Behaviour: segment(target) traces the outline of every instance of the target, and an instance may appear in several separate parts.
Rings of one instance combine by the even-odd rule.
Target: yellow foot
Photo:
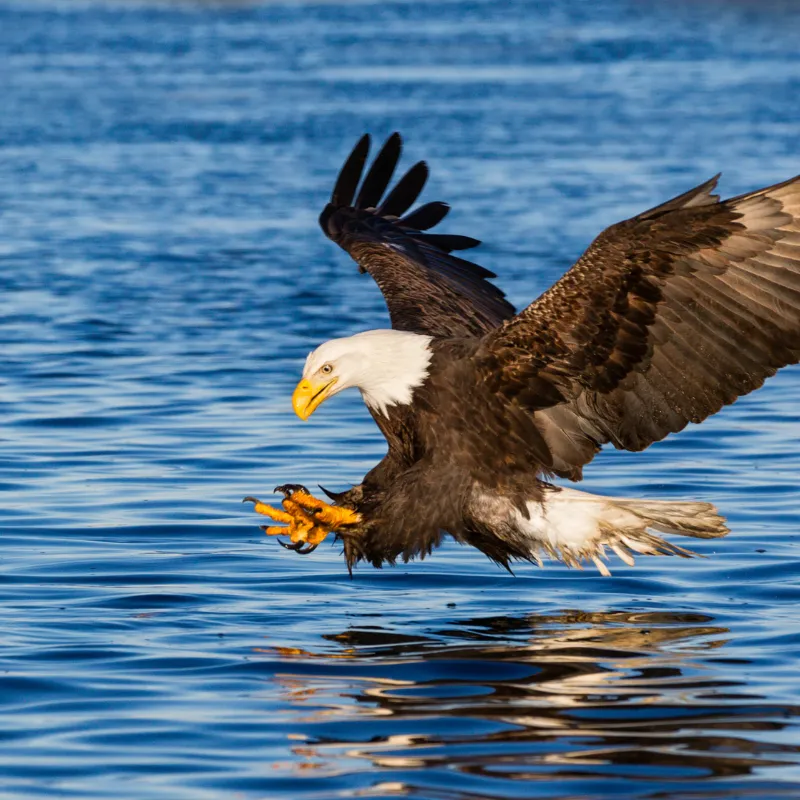
[[[311,495],[304,486],[288,484],[276,487],[275,491],[283,493],[285,498],[283,504],[285,509],[287,503],[299,506],[301,510],[314,519],[316,523],[321,525],[332,531],[361,522],[361,515],[350,509],[344,507],[331,505]]]
[[[286,523],[286,526],[261,526],[267,535],[289,535],[291,545],[279,540],[281,546],[302,554],[313,552],[328,534],[343,526],[354,525],[360,521],[360,515],[348,509],[332,506],[314,497],[303,486],[286,484],[274,490],[283,494],[282,510],[251,497],[246,497],[243,502],[253,502],[255,511],[276,521]]]

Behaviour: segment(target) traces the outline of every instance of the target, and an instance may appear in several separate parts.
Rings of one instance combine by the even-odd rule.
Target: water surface
[[[325,338],[388,324],[380,293],[315,227],[339,163],[360,133],[404,132],[408,159],[427,158],[434,171],[426,197],[454,204],[446,229],[486,240],[475,257],[498,273],[513,302],[524,305],[558,276],[602,228],[724,170],[723,192],[733,195],[798,173],[799,17],[787,5],[623,3],[380,2],[242,5],[28,3],[0,3],[0,415],[0,479],[3,550],[0,559],[0,794],[5,797],[175,799],[383,797],[465,800],[484,798],[795,798],[800,792],[798,652],[800,370],[790,369],[716,418],[639,454],[605,453],[587,471],[587,489],[616,495],[712,500],[730,518],[731,536],[697,545],[705,560],[641,559],[634,569],[616,563],[612,579],[555,565],[520,567],[513,578],[470,550],[450,544],[423,562],[380,571],[361,567],[351,582],[335,545],[302,559],[264,539],[242,498],[286,481],[346,488],[380,458],[385,446],[357,396],[336,398],[304,425],[292,415],[289,398],[306,352]]]

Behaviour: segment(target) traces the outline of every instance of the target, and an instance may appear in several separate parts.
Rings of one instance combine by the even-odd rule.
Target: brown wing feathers
[[[383,292],[394,328],[443,337],[482,335],[513,315],[514,311],[500,290],[488,281],[494,274],[478,265],[452,255],[453,251],[468,249],[478,245],[479,241],[470,237],[427,233],[447,216],[450,207],[440,202],[429,203],[404,216],[423,190],[429,171],[423,161],[413,165],[384,198],[401,155],[402,141],[396,132],[386,141],[361,182],[370,146],[369,135],[362,137],[343,166],[328,204],[320,216],[320,224],[325,234],[349,253],[359,265],[360,270],[371,274]]]
[[[361,138],[341,170],[329,204],[319,218],[324,232],[374,277],[385,297],[394,328],[441,337],[483,337],[477,356],[478,381],[507,402],[532,414],[553,457],[544,468],[575,480],[603,443],[638,451],[693,422],[698,422],[757,387],[780,367],[800,360],[800,178],[722,202],[714,192],[718,176],[684,194],[604,231],[563,278],[517,316],[501,291],[487,280],[494,274],[451,253],[479,243],[469,237],[427,233],[444,219],[450,207],[433,201],[407,214],[423,189],[429,171],[423,161],[416,164],[388,192],[401,152],[400,136],[391,135],[361,181],[371,144],[368,135]]]
[[[562,399],[548,410],[539,402],[531,406],[553,454],[553,471],[575,479],[603,442],[612,442],[619,448],[639,450],[692,422],[699,422],[760,385],[780,367],[800,360],[800,178],[721,203],[710,193],[716,180],[602,233],[570,271],[534,303],[485,339],[484,362],[502,373],[501,389],[517,402],[526,403],[530,385],[549,381]]]

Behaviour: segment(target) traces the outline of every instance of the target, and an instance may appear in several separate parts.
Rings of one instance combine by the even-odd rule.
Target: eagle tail
[[[678,535],[704,539],[723,537],[729,532],[724,519],[713,504],[702,502],[664,501],[602,497],[563,488],[556,496],[563,496],[568,505],[572,499],[573,509],[589,524],[583,528],[589,533],[580,543],[567,534],[564,546],[558,548],[557,557],[571,566],[580,566],[580,561],[590,560],[605,577],[611,574],[604,560],[608,549],[629,566],[633,566],[635,555],[666,555],[687,558],[698,557],[697,553],[664,539],[660,534]]]
[[[729,532],[724,519],[713,504],[700,502],[633,500],[613,500],[614,504],[631,512],[640,519],[647,529],[669,534],[675,534],[706,539],[722,537]]]
[[[661,534],[681,535],[701,539],[711,539],[724,536],[729,532],[724,519],[713,504],[702,502],[665,501],[604,497],[569,488],[548,487],[541,499],[527,503],[528,516],[524,516],[506,502],[483,495],[475,507],[486,524],[497,532],[510,546],[514,553],[542,565],[542,555],[559,560],[571,567],[582,569],[585,562],[592,563],[603,576],[612,574],[604,560],[613,553],[629,566],[633,566],[635,555],[666,555],[690,558],[699,554],[664,539]]]

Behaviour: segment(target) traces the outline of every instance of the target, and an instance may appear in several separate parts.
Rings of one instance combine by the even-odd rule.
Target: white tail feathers
[[[698,538],[717,538],[726,535],[729,531],[723,518],[713,504],[701,502],[660,501],[613,499],[614,504],[630,511],[646,523],[648,528],[664,533],[677,534]]]
[[[630,500],[611,500],[612,504],[634,515],[638,523],[617,529],[600,519],[598,527],[602,534],[597,543],[602,555],[603,546],[607,544],[619,558],[630,566],[634,565],[634,553],[646,555],[673,555],[685,558],[697,557],[697,553],[669,542],[652,532],[680,535],[706,539],[722,537],[729,532],[724,520],[713,504],[696,502]],[[602,575],[610,575],[608,568],[596,555],[591,558]]]
[[[656,501],[602,497],[572,489],[553,488],[546,491],[543,501],[528,503],[529,518],[525,518],[518,510],[505,507],[505,523],[513,529],[508,532],[519,544],[522,537],[532,559],[542,566],[542,553],[559,560],[571,567],[582,569],[584,562],[592,562],[605,577],[611,574],[605,562],[610,550],[629,566],[634,565],[634,555],[668,555],[690,558],[698,554],[663,539],[659,534],[672,534],[705,539],[722,537],[728,533],[724,519],[712,504],[700,502]]]

